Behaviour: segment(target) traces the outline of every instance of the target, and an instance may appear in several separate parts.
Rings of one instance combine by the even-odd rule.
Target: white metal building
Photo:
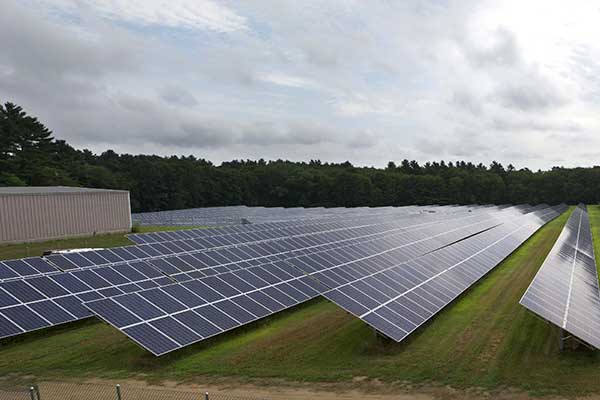
[[[131,213],[129,191],[94,189],[71,187],[0,187],[0,243],[11,243],[35,241],[82,236],[104,233],[125,232],[131,230]]]

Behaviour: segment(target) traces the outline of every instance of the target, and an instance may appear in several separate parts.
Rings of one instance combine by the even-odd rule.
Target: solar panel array
[[[600,294],[589,217],[585,206],[581,205],[574,210],[563,229],[559,237],[520,302],[524,307],[589,344],[600,349]]]
[[[241,224],[251,222],[255,223],[264,222],[280,221],[305,218],[316,218],[334,215],[338,212],[345,210],[344,208],[336,208],[326,209],[322,207],[308,208],[297,207],[297,208],[231,206],[227,207],[213,207],[166,211],[139,213],[132,214],[132,218],[133,222],[141,225],[186,225],[209,226],[224,226]]]
[[[367,213],[361,212],[355,208],[353,213],[344,216],[344,218],[334,217],[285,221],[267,222],[258,224],[196,229],[135,234],[127,235],[133,242],[140,245],[145,244],[177,241],[182,240],[196,239],[201,241],[208,237],[223,236],[236,234],[257,235],[266,231],[276,231],[283,228],[288,231],[281,232],[282,236],[293,234],[290,230],[296,227],[300,229],[308,229],[305,227],[327,223],[344,224],[343,226],[351,226],[362,220],[365,224],[373,224],[392,219],[409,217],[419,215],[423,212],[423,208],[411,206],[389,210],[389,208],[375,209]],[[460,206],[442,206],[429,209],[429,214],[451,214],[470,211],[474,207]],[[255,240],[260,240],[260,237],[254,237]],[[211,247],[211,242],[210,244],[204,246]]]
[[[449,246],[410,261],[364,276],[342,285],[338,282],[324,296],[394,340],[399,342],[414,331],[486,274],[517,248],[538,229],[548,221],[560,214],[555,210],[537,212],[529,217],[504,222],[503,224]]]
[[[287,253],[319,248],[337,243],[352,243],[365,238],[379,239],[399,231],[454,217],[426,215],[392,221],[367,224],[361,220],[350,222],[327,222],[302,226],[280,227],[263,231],[258,230],[259,226],[252,226],[253,234],[232,233],[207,237],[205,242],[199,243],[197,239],[177,240],[169,242],[91,251],[79,253],[53,255],[46,258],[32,258],[0,262],[0,275],[4,279],[0,284],[0,319],[3,323],[0,329],[0,337],[11,336],[38,329],[91,316],[90,311],[81,303],[168,285],[177,281],[186,281],[260,264],[277,261]],[[479,217],[470,216],[471,220]]]
[[[84,303],[88,308],[154,354],[161,355],[271,314],[323,294],[396,340],[402,339],[390,326],[389,320],[379,315],[389,309],[392,300],[403,301],[403,289],[409,289],[417,294],[438,284],[436,279],[443,275],[433,268],[428,269],[436,273],[431,276],[424,275],[423,268],[396,268],[442,250],[443,258],[434,260],[439,267],[439,261],[454,262],[445,269],[461,272],[457,265],[472,267],[473,263],[486,262],[481,269],[467,272],[473,279],[458,291],[457,295],[501,260],[548,220],[557,216],[561,212],[544,206],[524,208],[515,214],[515,209],[497,209],[493,218],[483,213],[446,220],[410,231],[348,242],[333,247],[305,249],[300,257],[289,253],[278,261],[238,269],[165,287]],[[348,300],[362,295],[361,300],[375,299],[365,292],[375,282],[381,282],[375,291],[388,296],[382,304],[368,303],[376,309],[354,310],[335,293],[342,293]],[[460,246],[457,253],[447,251]],[[476,254],[467,254],[477,248]],[[409,332],[403,329],[404,337]]]
[[[214,207],[152,212],[131,214],[134,223],[142,225],[181,226],[227,226],[251,223],[284,222],[286,221],[331,218],[341,218],[358,214],[369,215],[385,212],[398,212],[433,210],[442,210],[451,206],[433,206],[423,207],[413,206],[391,207],[356,207],[352,208],[338,207],[333,208],[315,207],[310,208],[296,207],[292,208],[274,207],[261,207],[232,206],[228,207]]]
[[[90,309],[156,355],[162,354],[204,339],[313,298],[324,291],[326,287],[295,267],[287,259],[183,283],[170,285],[168,289],[179,294],[165,307],[165,298],[147,299],[144,292],[85,303]],[[498,220],[491,218],[481,222],[473,222],[464,217],[451,225],[447,222],[436,226],[417,229],[392,237],[371,239],[364,243],[351,242],[342,247],[306,253],[295,260],[308,265],[318,263],[324,267],[319,272],[319,277],[336,276],[334,268],[339,260],[365,259],[379,256],[378,261],[397,262],[450,243],[466,235],[470,235],[498,224]],[[159,293],[167,287],[151,292]],[[140,295],[147,301],[140,302]],[[427,245],[423,243],[426,239],[431,243]],[[131,302],[135,304],[135,308],[131,308]],[[446,236],[444,241],[440,236]]]
[[[545,221],[555,217],[564,207],[524,206],[442,206],[363,209],[338,209],[340,215],[224,227],[219,229],[187,230],[131,236],[138,245],[0,262],[0,338],[19,334],[96,315],[118,328],[138,343],[158,356],[322,295],[337,303],[390,337],[400,340],[399,329],[407,336],[408,326],[392,320],[388,311],[394,304],[403,302],[415,294],[429,302],[433,301],[420,292],[437,297],[441,280],[452,279],[451,271],[461,272],[462,268],[448,264],[443,275],[437,269],[445,262],[465,263],[470,254],[479,250],[494,262],[502,253],[494,243],[492,250],[485,248],[511,227],[511,240],[503,238],[503,251],[518,245]],[[483,269],[470,273],[475,277],[492,264],[488,263]],[[351,304],[347,299],[353,300],[363,309]],[[473,255],[478,264],[480,255]]]

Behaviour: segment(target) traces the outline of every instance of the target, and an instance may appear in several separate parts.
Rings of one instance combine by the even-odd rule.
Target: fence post
[[[34,387],[32,385],[29,390],[31,398],[31,400],[36,400],[36,396]]]
[[[207,392],[205,392],[204,396],[204,400],[209,400],[209,393]]]
[[[121,393],[120,384],[117,384],[116,387],[116,392],[117,400],[122,400]]]
[[[39,385],[35,384],[34,386],[36,397],[37,400],[41,400],[40,392],[39,387]]]

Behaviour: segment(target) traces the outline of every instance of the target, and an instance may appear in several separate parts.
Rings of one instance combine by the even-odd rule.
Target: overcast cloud
[[[540,168],[600,164],[600,97],[600,7],[595,2],[533,1],[323,1],[111,0],[3,0],[0,23],[0,101],[13,101],[46,123],[60,139],[98,153],[109,149],[132,153],[193,155],[219,162],[236,158],[349,161],[359,165],[385,166],[389,160],[468,160],[488,163],[493,159],[520,167]]]

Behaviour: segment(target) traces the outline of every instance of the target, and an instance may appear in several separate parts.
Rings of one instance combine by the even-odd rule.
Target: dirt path
[[[373,382],[356,381],[347,385],[325,384],[314,384],[302,386],[262,386],[231,381],[224,381],[217,384],[177,384],[173,382],[165,382],[160,386],[147,384],[143,381],[129,380],[120,382],[122,400],[204,400],[204,393],[208,392],[211,400],[346,400],[425,400],[446,399],[487,400],[492,399],[506,400],[510,399],[527,400],[532,398],[523,392],[506,390],[502,392],[488,393],[476,390],[461,391],[446,387],[424,387],[414,388],[380,384]],[[115,382],[100,380],[91,380],[83,382],[43,382],[39,384],[40,400],[116,400]],[[21,391],[0,391],[0,400],[30,400],[29,392]],[[590,400],[600,400],[600,395],[584,398]],[[559,397],[544,397],[544,399],[559,399]]]

